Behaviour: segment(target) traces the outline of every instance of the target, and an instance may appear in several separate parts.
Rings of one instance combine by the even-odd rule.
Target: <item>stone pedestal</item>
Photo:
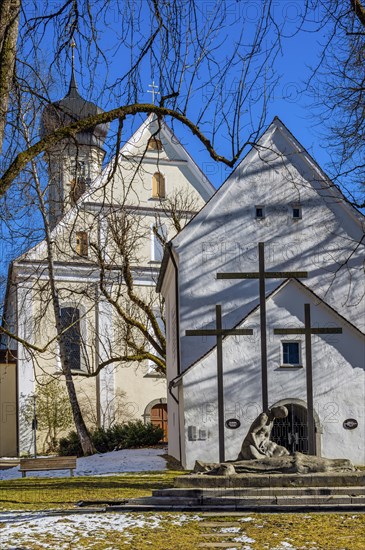
[[[175,478],[174,488],[154,491],[152,497],[131,500],[121,507],[113,507],[119,510],[164,510],[187,511],[242,512],[298,512],[321,511],[365,511],[365,470],[346,473],[337,472],[306,474],[272,474],[268,475],[246,474],[238,474],[230,476],[220,476],[196,474],[183,475]]]

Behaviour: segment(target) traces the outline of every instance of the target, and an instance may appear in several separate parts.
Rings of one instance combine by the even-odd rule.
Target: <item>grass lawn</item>
[[[154,472],[149,472],[121,474],[123,475],[64,478],[38,478],[29,476],[23,479],[14,479],[7,481],[0,481],[0,511],[9,510],[39,510],[72,508],[75,503],[81,500],[125,499],[153,494],[152,490],[160,488],[172,487],[174,478],[184,472],[178,471]]]
[[[174,478],[183,472],[165,472],[129,474],[104,477],[64,478],[28,478],[0,482],[0,546],[2,550],[20,547],[35,550],[46,548],[55,549],[78,549],[115,550],[121,548],[135,550],[197,550],[201,548],[223,548],[236,550],[365,550],[365,516],[357,513],[347,514],[343,513],[329,514],[316,513],[300,514],[235,514],[227,516],[203,513],[115,513],[60,515],[51,517],[43,515],[41,510],[70,509],[79,500],[121,499],[151,494],[152,489],[172,486]],[[20,510],[33,512],[29,514],[15,513]]]

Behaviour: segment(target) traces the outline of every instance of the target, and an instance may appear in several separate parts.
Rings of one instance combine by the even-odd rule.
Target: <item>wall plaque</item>
[[[227,428],[231,429],[235,429],[239,428],[241,424],[240,420],[233,418],[226,420],[225,424]]]
[[[346,419],[343,423],[344,430],[345,429],[352,430],[358,427],[358,421],[355,419],[353,419],[349,418],[351,419]]]

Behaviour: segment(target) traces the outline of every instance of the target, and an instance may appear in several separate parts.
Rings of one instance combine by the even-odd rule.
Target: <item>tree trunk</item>
[[[82,415],[77,396],[71,370],[65,349],[65,346],[63,337],[62,335],[59,341],[60,349],[60,356],[63,374],[64,374],[66,382],[66,386],[70,402],[75,425],[80,441],[84,456],[89,456],[95,452],[90,436]],[[61,332],[59,327],[57,326],[59,333]]]
[[[77,396],[72,375],[71,366],[66,351],[66,345],[63,327],[61,321],[61,311],[59,295],[56,285],[56,279],[54,271],[54,259],[53,242],[51,238],[51,232],[47,216],[47,212],[36,168],[32,161],[33,174],[36,184],[37,193],[40,203],[40,209],[44,224],[48,254],[47,255],[48,272],[51,296],[51,300],[55,321],[55,325],[59,347],[62,372],[65,377],[66,385],[75,425],[80,441],[84,455],[87,456],[94,453],[94,448],[88,431],[82,415]]]
[[[16,48],[18,33],[20,6],[21,0],[0,0],[0,152],[1,154],[5,126],[10,94],[12,86],[16,54]]]

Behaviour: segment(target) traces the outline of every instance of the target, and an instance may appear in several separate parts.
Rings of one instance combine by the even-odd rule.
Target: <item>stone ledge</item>
[[[247,487],[330,487],[357,486],[365,486],[365,471],[357,471],[348,473],[336,472],[323,473],[301,474],[271,474],[267,475],[247,474],[238,474],[230,476],[219,476],[200,474],[191,474],[175,478],[174,483],[174,488],[224,488]]]

